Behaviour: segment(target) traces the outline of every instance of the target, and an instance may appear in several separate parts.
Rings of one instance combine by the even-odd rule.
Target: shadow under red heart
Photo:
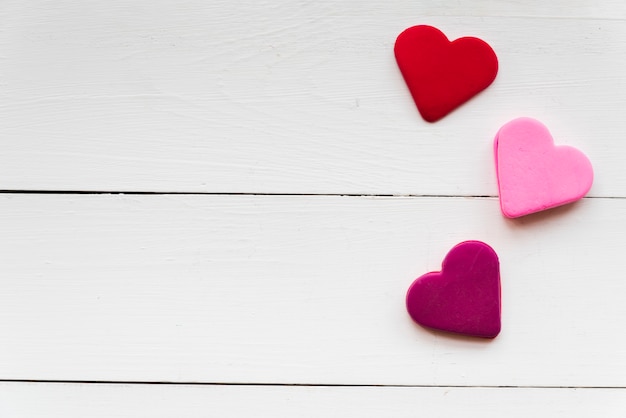
[[[462,37],[451,42],[440,30],[431,26],[419,25],[407,29],[398,36],[395,44],[394,51],[397,63],[420,113],[426,121],[433,122],[439,120],[489,86],[495,79],[498,69],[498,63],[496,55],[492,48],[483,40],[473,37]]]

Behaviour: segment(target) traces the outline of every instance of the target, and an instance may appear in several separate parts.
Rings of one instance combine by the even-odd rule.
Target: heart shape
[[[443,260],[441,272],[429,272],[414,281],[407,292],[406,301],[407,310],[413,320],[423,326],[444,331],[486,338],[494,338],[499,334],[501,327],[501,315],[499,263],[497,255],[491,247],[481,241],[465,241],[452,248]]]
[[[451,42],[439,29],[424,24],[405,29],[397,38],[394,49],[397,63],[420,113],[427,122],[435,122],[489,86],[495,78],[498,70],[498,61],[494,51],[485,41],[474,37],[463,37]]]
[[[494,140],[494,149],[501,209],[505,217],[514,218],[573,202],[582,198],[590,190],[593,180],[593,169],[589,160],[581,151],[569,146],[556,146],[548,129],[539,121],[529,118],[518,118],[501,127]]]

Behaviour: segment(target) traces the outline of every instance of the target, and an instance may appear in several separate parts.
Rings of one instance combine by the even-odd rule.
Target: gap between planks
[[[243,192],[176,192],[172,191],[168,192],[142,191],[91,191],[69,190],[0,190],[0,194],[32,194],[55,195],[113,195],[117,194],[126,195],[159,196],[159,195],[220,196],[251,196],[310,197],[378,197],[387,198],[391,197],[406,198],[498,198],[498,195],[463,195],[441,194],[378,194],[356,193],[265,193]],[[625,200],[626,196],[587,196],[582,199],[612,199]]]
[[[540,385],[536,386],[528,385],[419,385],[397,384],[335,384],[287,383],[273,383],[253,382],[249,383],[233,382],[205,382],[163,381],[126,381],[122,380],[118,381],[100,380],[59,380],[4,379],[0,379],[0,383],[24,383],[57,384],[87,384],[110,385],[161,385],[184,386],[237,386],[260,387],[319,387],[323,388],[342,387],[367,388],[428,388],[443,389],[447,388],[462,389],[539,389],[543,390],[550,389],[587,389],[610,390],[626,390],[626,386],[554,386]]]
[[[109,195],[113,194],[136,195],[195,195],[218,196],[299,196],[309,197],[313,196],[342,197],[420,197],[443,198],[459,197],[482,198],[494,198],[498,196],[494,195],[457,195],[435,194],[378,194],[356,193],[266,193],[244,192],[177,192],[173,191],[167,192],[141,191],[93,191],[67,190],[0,190],[0,194],[36,194],[69,195]]]

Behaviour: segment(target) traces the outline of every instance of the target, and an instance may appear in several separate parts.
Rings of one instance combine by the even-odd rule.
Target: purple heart
[[[416,279],[409,288],[406,299],[407,310],[412,319],[423,326],[444,331],[486,338],[494,338],[499,334],[501,327],[501,298],[499,265],[498,256],[491,247],[481,241],[465,241],[452,248],[443,260],[441,272],[430,272]]]

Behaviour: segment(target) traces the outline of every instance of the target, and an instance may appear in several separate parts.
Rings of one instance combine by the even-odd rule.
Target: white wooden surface
[[[597,174],[592,196],[626,196],[625,150],[623,146],[626,55],[626,7],[622,0],[556,2],[552,7],[535,2],[449,1],[269,1],[156,1],[4,0],[0,13],[4,33],[0,45],[3,65],[0,171],[3,189],[288,193],[497,195],[490,141],[500,126],[516,116],[537,117],[548,125],[559,142],[577,146],[589,155]],[[419,118],[393,57],[393,44],[399,31],[417,23],[435,24],[453,38],[469,34],[485,38],[499,55],[500,72],[493,86],[461,110],[432,126]]]
[[[9,245],[3,252],[5,290],[0,293],[0,334],[15,337],[3,341],[3,350],[12,355],[0,357],[0,370],[10,379],[263,383],[527,386],[626,386],[626,347],[622,330],[626,329],[626,282],[620,278],[626,223],[616,223],[611,214],[626,213],[626,200],[590,199],[555,213],[517,222],[502,218],[497,199],[234,196],[124,196],[6,195],[0,196],[0,227]],[[494,341],[446,337],[413,325],[404,308],[405,291],[417,275],[439,268],[443,257],[452,244],[474,238],[492,244],[502,263],[503,331]]]
[[[10,417],[27,417],[154,418],[189,417],[195,418],[213,416],[241,418],[246,416],[265,417],[392,417],[404,418],[420,416],[441,417],[470,416],[485,418],[544,416],[559,418],[598,416],[605,418],[623,418],[624,405],[621,391],[617,389],[602,390],[592,389],[554,389],[542,390],[527,388],[402,388],[376,387],[308,387],[226,386],[116,385],[18,384],[0,384],[0,415]]]
[[[626,4],[620,0],[582,1],[304,1],[153,1],[5,0],[0,3],[0,259],[0,415],[11,417],[65,416],[413,416],[626,416],[626,286],[621,262],[626,249],[626,144]],[[519,116],[537,117],[549,126],[558,142],[576,146],[588,154],[597,174],[589,198],[570,206],[512,222],[499,213],[491,139],[502,123]],[[413,325],[404,309],[404,293],[414,277],[437,268],[448,249],[464,239],[483,239],[498,251],[502,263],[503,331],[493,342],[446,336]],[[500,72],[493,86],[434,126],[420,119],[393,59],[392,44],[400,30],[420,22],[437,26],[453,38],[470,34],[488,40],[500,58]],[[195,385],[147,385],[122,382],[175,382]],[[148,192],[153,195],[60,192]]]

